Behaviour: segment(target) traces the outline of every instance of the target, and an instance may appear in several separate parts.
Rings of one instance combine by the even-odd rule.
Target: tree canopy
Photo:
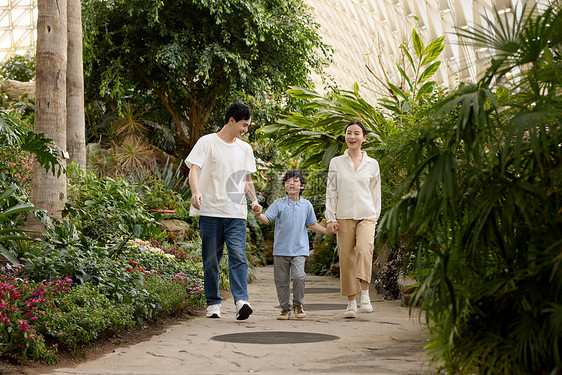
[[[310,73],[320,69],[329,52],[317,32],[319,26],[314,22],[307,6],[297,0],[223,0],[219,1],[199,0],[86,0],[84,4],[84,33],[86,98],[119,101],[129,97],[139,98],[164,113],[175,136],[178,155],[184,156],[202,134],[214,111],[221,115],[229,101],[242,97],[262,101],[273,98],[279,99],[290,85],[308,85]],[[217,116],[218,125],[222,125],[222,118]]]

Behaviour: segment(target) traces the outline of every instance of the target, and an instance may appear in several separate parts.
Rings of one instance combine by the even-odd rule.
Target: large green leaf
[[[19,265],[20,263],[16,256],[15,256],[6,248],[0,244],[0,255],[4,256],[9,262],[15,265]]]
[[[412,32],[412,37],[414,48],[415,51],[418,57],[418,59],[421,59],[423,55],[424,45],[424,44],[421,38],[415,29],[413,29]]]
[[[403,91],[401,89],[389,82],[387,82],[387,83],[394,93],[395,93],[404,99],[407,100],[409,99],[408,95]]]
[[[412,84],[410,79],[402,67],[398,64],[396,64],[397,67],[401,75],[404,79],[408,85],[410,92],[413,88]]]
[[[437,82],[434,81],[430,81],[425,83],[419,89],[417,93],[416,94],[416,100],[419,100],[426,96],[429,93],[437,86]]]
[[[441,61],[437,61],[428,66],[422,73],[418,79],[416,83],[419,85],[431,78],[437,71],[441,65]]]
[[[423,52],[424,57],[422,62],[420,66],[424,66],[432,62],[440,56],[445,47],[443,43],[445,37],[443,36],[436,39],[429,43]]]

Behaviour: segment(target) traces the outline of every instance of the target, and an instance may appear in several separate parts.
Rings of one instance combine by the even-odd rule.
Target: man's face
[[[230,120],[234,134],[238,138],[242,137],[244,134],[248,132],[249,127],[251,123],[251,116],[249,119],[245,120],[243,119],[239,121],[235,121],[231,116]]]

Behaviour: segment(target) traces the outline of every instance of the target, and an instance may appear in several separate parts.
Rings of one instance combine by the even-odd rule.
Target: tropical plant
[[[20,264],[16,255],[7,248],[14,245],[16,241],[28,241],[32,239],[21,234],[27,232],[23,227],[25,214],[41,210],[32,204],[17,199],[14,193],[18,190],[17,185],[13,184],[0,193],[0,254],[13,264]]]
[[[174,165],[171,163],[169,157],[161,170],[157,163],[153,164],[153,169],[152,173],[160,180],[161,180],[165,188],[178,193],[184,201],[188,201],[190,199],[191,193],[187,178],[181,174],[181,166],[174,169]]]
[[[406,58],[402,67],[398,62],[396,65],[401,77],[401,84],[394,84],[389,81],[386,82],[387,92],[391,93],[391,98],[384,98],[380,99],[380,104],[385,108],[398,115],[411,111],[413,107],[418,108],[422,107],[435,89],[437,85],[436,81],[430,80],[440,67],[442,61],[436,61],[441,54],[444,48],[444,36],[438,38],[425,45],[417,32],[414,28],[412,31],[412,42],[414,49],[414,55],[410,52],[407,41],[399,47]]]
[[[147,136],[151,126],[151,121],[143,117],[147,111],[143,110],[139,111],[134,109],[130,101],[120,107],[119,116],[109,125],[115,127],[115,133],[118,137],[125,138],[133,136],[141,139]]]
[[[138,137],[131,136],[124,139],[120,144],[116,145],[113,149],[117,163],[122,171],[128,172],[135,171],[137,168],[142,167],[146,168],[150,167],[153,162],[153,151],[150,144],[148,144]]]
[[[18,147],[22,150],[27,151],[35,155],[35,159],[40,165],[44,167],[47,173],[51,171],[55,174],[56,167],[60,166],[58,153],[55,148],[52,140],[48,138],[43,134],[33,132],[28,126],[22,125],[21,121],[18,117],[18,111],[14,109],[8,109],[6,110],[0,110],[0,149]],[[59,167],[57,174],[60,174],[62,171]]]
[[[435,364],[442,366],[447,373],[512,374],[556,374],[562,371],[562,235],[561,195],[562,177],[562,78],[562,14],[559,6],[551,5],[541,12],[536,8],[503,16],[498,15],[484,27],[458,31],[459,35],[478,48],[488,47],[495,57],[479,82],[461,87],[436,106],[418,130],[420,137],[404,146],[404,152],[409,156],[408,175],[401,191],[403,197],[382,219],[380,227],[388,236],[408,241],[418,259],[420,283],[412,303],[421,304],[431,334],[427,347]]]
[[[364,150],[371,151],[379,149],[386,134],[385,121],[382,115],[370,104],[365,101],[359,94],[359,87],[356,83],[353,91],[337,90],[325,96],[307,88],[292,87],[287,92],[295,99],[305,101],[304,108],[307,114],[293,112],[277,122],[260,129],[259,133],[265,137],[272,138],[278,149],[288,152],[290,156],[298,158],[304,155],[303,165],[307,167],[312,166],[328,166],[331,158],[342,152],[345,148],[344,130],[346,125],[353,120],[358,120],[364,123],[368,131],[368,139],[364,146]]]

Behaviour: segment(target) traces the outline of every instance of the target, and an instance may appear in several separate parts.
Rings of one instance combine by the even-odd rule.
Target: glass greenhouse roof
[[[528,9],[535,5],[545,5],[549,0],[305,0],[312,8],[313,14],[320,26],[320,32],[326,43],[334,47],[333,63],[325,69],[340,88],[351,90],[355,81],[362,87],[361,94],[367,99],[374,99],[382,95],[383,86],[380,82],[390,81],[396,84],[400,82],[399,72],[395,65],[404,59],[399,47],[403,43],[410,43],[412,29],[416,28],[425,44],[441,36],[445,36],[445,48],[441,56],[442,65],[433,78],[445,86],[452,86],[461,81],[474,81],[485,67],[493,52],[486,49],[476,49],[460,43],[454,33],[455,29],[476,26],[489,27],[485,19],[494,19],[495,8],[502,17],[510,17],[515,12],[521,12],[525,3]],[[36,37],[37,0],[0,0],[0,61],[14,52],[21,54],[35,49]]]
[[[486,67],[493,52],[486,49],[477,49],[459,42],[455,34],[455,28],[490,27],[486,19],[494,20],[496,8],[501,17],[512,17],[514,12],[522,12],[525,4],[529,10],[536,5],[545,5],[549,1],[521,0],[325,0],[306,0],[314,9],[313,13],[317,22],[321,25],[320,33],[328,44],[334,48],[333,63],[326,70],[342,89],[352,90],[355,81],[364,89],[360,92],[367,100],[383,96],[383,86],[380,82],[390,81],[395,84],[400,83],[400,74],[396,66],[398,62],[402,67],[405,57],[399,49],[403,42],[411,46],[412,29],[416,28],[425,44],[441,36],[445,36],[445,48],[441,56],[441,67],[433,78],[444,86],[451,87],[462,81],[475,81],[478,76]]]

